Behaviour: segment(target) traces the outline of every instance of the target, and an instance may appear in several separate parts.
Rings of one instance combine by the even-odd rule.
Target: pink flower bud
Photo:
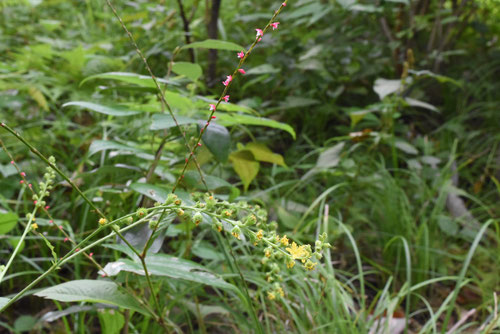
[[[24,177],[26,176],[26,173],[25,172],[21,172],[20,175]]]
[[[23,184],[24,182],[24,180],[20,180],[20,184]]]
[[[45,206],[46,211],[47,210],[51,207],[47,205],[48,206]]]
[[[211,111],[215,111],[216,107],[214,104],[210,104],[210,106],[209,110]]]
[[[283,1],[282,6],[285,7],[286,5],[285,1],[284,3]]]
[[[215,119],[217,117],[214,115],[210,118]]]
[[[63,241],[64,242],[66,242],[70,239],[67,237],[65,237]]]
[[[14,161],[12,160],[9,162],[12,164],[14,164]]]
[[[92,251],[89,255],[89,257],[92,257],[93,256],[93,252]]]
[[[32,184],[28,184],[29,188],[32,188]]]
[[[246,54],[242,51],[237,54],[238,58],[240,58],[240,59],[244,57],[245,55]]]
[[[271,25],[273,29],[273,30],[277,29],[279,24],[281,23],[279,22],[274,22],[272,23],[271,24]]]
[[[255,29],[256,31],[256,37],[262,37],[263,35],[263,31],[260,29]]]
[[[198,143],[197,146],[200,147],[203,145],[200,143]]]
[[[52,224],[53,222],[53,220],[49,220],[49,223]]]
[[[230,97],[231,96],[227,95],[223,97],[224,101],[227,102],[228,102]]]
[[[61,230],[64,228],[62,227],[64,226],[60,225],[57,227]]]
[[[244,75],[245,73],[246,75],[246,71],[243,69],[238,69],[238,73],[239,72]]]

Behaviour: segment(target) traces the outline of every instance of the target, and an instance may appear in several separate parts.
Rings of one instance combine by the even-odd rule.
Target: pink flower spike
[[[271,24],[271,25],[273,29],[273,30],[277,29],[279,24],[281,23],[279,22],[274,22],[272,23]]]
[[[214,104],[210,104],[210,109],[208,110],[213,111],[217,108],[216,107]]]
[[[224,82],[223,81],[224,86],[228,86],[228,85],[232,80],[232,76],[230,75],[229,74]]]
[[[228,102],[230,97],[231,96],[227,95],[223,97],[224,101],[227,102]]]
[[[66,242],[70,239],[67,237],[65,237],[63,241],[64,242]]]
[[[237,54],[238,58],[240,58],[240,59],[244,57],[245,55],[246,54],[242,51]]]
[[[256,37],[262,37],[263,35],[263,31],[260,29],[255,29],[256,31]]]
[[[25,172],[21,172],[20,175],[24,177],[26,176],[26,173]]]
[[[238,73],[239,72],[244,75],[245,73],[246,75],[246,71],[243,69],[238,69]]]

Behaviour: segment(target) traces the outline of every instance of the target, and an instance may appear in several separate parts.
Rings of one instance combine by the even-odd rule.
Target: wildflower
[[[64,242],[66,242],[70,239],[67,237],[65,237],[63,241]]]
[[[20,175],[24,177],[26,177],[26,173],[25,172],[21,172]]]
[[[288,269],[289,269],[293,268],[295,264],[295,260],[292,260],[294,259],[288,257],[286,261],[286,265]]]
[[[20,184],[23,184],[24,182],[24,180],[20,180]]]
[[[98,222],[99,222],[100,225],[103,225],[107,223],[107,220],[104,218],[100,218]]]
[[[232,77],[233,76],[229,75],[227,76],[225,81],[223,81],[223,85],[225,86],[229,86],[227,85],[232,81]]]
[[[274,300],[276,297],[274,292],[268,292],[268,296],[267,294],[269,300]]]
[[[271,25],[273,29],[273,30],[277,29],[279,24],[281,23],[279,22],[274,22],[272,23],[271,24]]]
[[[287,237],[286,236],[285,234],[281,239],[280,241],[283,246],[287,246],[289,245],[289,241]]]
[[[239,72],[244,75],[245,73],[246,75],[246,71],[243,69],[238,69],[238,73]]]
[[[229,95],[225,95],[223,98],[225,102],[229,102],[229,98],[230,96]]]
[[[265,251],[265,255],[268,259],[271,255],[271,250],[270,248],[266,248]]]
[[[306,251],[304,246],[299,246],[294,242],[293,241],[291,247],[286,248],[286,251],[288,251],[292,257],[293,260],[297,259],[301,259],[307,256],[307,251]]]
[[[318,264],[315,262],[310,261],[312,260],[307,260],[307,261],[304,266],[307,270],[311,271],[315,269],[315,266]]]
[[[231,233],[233,236],[239,240],[241,240],[240,233],[241,232],[238,226],[236,226],[232,229]]]
[[[242,51],[238,53],[237,56],[237,57],[241,59],[242,58],[245,56],[245,53]]]
[[[282,5],[284,8],[286,6],[286,2],[283,2]]]
[[[34,230],[36,230],[38,227],[37,223],[33,223],[32,225],[31,223],[31,228]]]
[[[200,147],[203,145],[201,143],[197,143],[197,146]]]
[[[185,212],[183,211],[185,210],[179,209],[178,208],[177,212],[176,212],[179,217],[183,216]]]
[[[280,287],[278,287],[276,291],[281,297],[284,297],[284,292],[282,288]]]
[[[215,119],[217,117],[214,115],[210,117],[213,119]]]
[[[256,235],[257,240],[261,240],[263,237],[263,230],[259,230]]]
[[[12,160],[9,162],[12,164],[14,164],[14,161]]]
[[[52,224],[53,222],[53,220],[49,220],[49,223]]]
[[[89,257],[92,257],[93,255],[92,251],[89,255]]]
[[[215,111],[216,107],[214,104],[210,104],[210,109],[208,110],[212,111]]]
[[[256,31],[256,37],[262,37],[263,35],[263,31],[260,29],[255,29]]]

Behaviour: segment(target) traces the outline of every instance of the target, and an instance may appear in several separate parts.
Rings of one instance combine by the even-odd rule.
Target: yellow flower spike
[[[256,235],[257,240],[261,240],[263,237],[263,230],[259,230]]]
[[[107,223],[107,220],[104,218],[100,218],[98,222],[99,222],[100,225],[103,225]]]
[[[34,230],[36,230],[38,227],[37,223],[33,223],[32,225],[31,223],[31,228]]]
[[[289,245],[289,241],[286,235],[284,235],[281,239],[280,241],[283,246],[287,246]]]

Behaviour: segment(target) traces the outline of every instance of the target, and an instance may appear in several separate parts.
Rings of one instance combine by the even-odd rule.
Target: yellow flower
[[[315,262],[310,261],[312,260],[307,260],[307,261],[304,266],[307,270],[311,271],[315,269],[315,266],[318,264]]]
[[[222,226],[221,225],[217,225],[217,229],[219,233],[220,232],[222,231]]]
[[[287,250],[291,255],[293,260],[297,259],[301,259],[307,256],[307,252],[303,245],[299,247],[295,242],[292,242],[292,243],[291,247],[286,248],[286,252]]]
[[[31,226],[32,229],[35,230],[39,227],[38,226],[36,223],[33,223]]]
[[[271,251],[268,249],[266,249],[265,252],[265,256],[269,258],[271,255]]]
[[[259,230],[256,235],[257,240],[261,240],[263,237],[263,230]]]
[[[282,288],[280,287],[279,287],[276,292],[282,297],[284,297],[284,292]]]
[[[289,269],[293,268],[295,264],[295,260],[291,259],[288,259],[286,262],[287,268],[289,268]]]
[[[275,293],[273,292],[268,292],[267,295],[269,300],[274,300],[276,297]]]
[[[285,234],[281,239],[280,241],[283,246],[287,246],[289,245],[289,241],[287,237],[286,236]]]
[[[104,218],[100,218],[98,222],[99,222],[100,225],[103,225],[107,223],[107,220]]]
[[[239,234],[235,232],[232,232],[232,235],[239,240],[241,240],[241,239]]]

